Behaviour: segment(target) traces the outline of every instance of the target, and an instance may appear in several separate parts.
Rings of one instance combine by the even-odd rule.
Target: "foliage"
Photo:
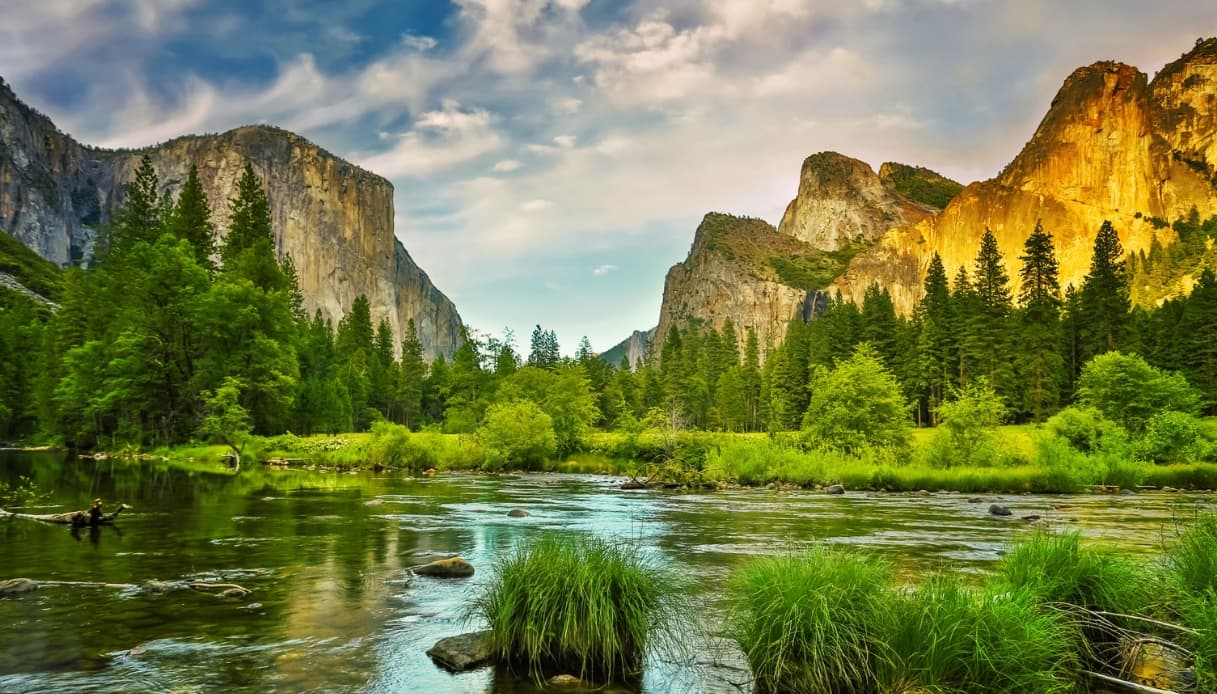
[[[1061,410],[1046,422],[1047,428],[1053,435],[1064,439],[1074,448],[1085,453],[1092,453],[1118,445],[1126,440],[1127,434],[1119,425],[1104,417],[1100,411],[1092,407],[1080,407],[1072,406]]]
[[[884,641],[887,615],[885,593],[893,567],[876,557],[818,543],[802,553],[752,559],[733,574],[728,587],[730,606],[726,633],[740,646],[749,664],[759,692],[813,692],[864,691],[876,688],[876,659]]]
[[[0,229],[0,272],[11,275],[28,288],[46,298],[57,300],[63,288],[63,272],[52,263],[42,258],[8,233]]]
[[[0,508],[20,507],[35,504],[48,497],[49,493],[40,491],[35,481],[29,477],[23,475],[17,478],[15,484],[0,480]]]
[[[470,613],[489,623],[493,649],[500,660],[528,670],[539,681],[550,675],[565,673],[593,681],[618,681],[637,676],[649,646],[666,646],[687,613],[678,581],[653,559],[645,555],[637,545],[595,538],[547,536],[530,544],[517,547],[514,553],[496,565],[493,578],[472,604]]]
[[[861,343],[850,358],[816,379],[812,385],[813,394],[804,419],[804,429],[815,443],[853,453],[866,446],[885,447],[907,447],[909,425],[908,408],[896,379],[885,367],[869,343]]]
[[[910,199],[942,210],[964,188],[960,183],[942,177],[926,168],[890,163],[884,167],[889,173],[887,179],[899,193]]]
[[[411,433],[407,427],[380,420],[372,425],[372,439],[367,449],[367,462],[394,468],[404,468],[413,472],[417,472],[434,466],[436,462],[434,455],[428,447],[419,443]]]
[[[932,456],[932,464],[943,466],[962,464],[993,464],[999,452],[995,449],[994,431],[1006,415],[1007,410],[1000,398],[985,378],[980,377],[954,394],[954,398],[940,406],[938,412],[942,425],[936,436],[937,455]]]
[[[1142,614],[1152,602],[1152,586],[1143,579],[1143,568],[1111,551],[1083,545],[1077,532],[1055,533],[1039,532],[1012,547],[999,564],[995,580],[1001,590],[1024,591],[1037,603],[1067,603],[1089,609],[1128,614]]]
[[[251,425],[251,415],[239,402],[243,385],[240,381],[230,377],[225,379],[221,386],[214,391],[205,391],[201,394],[204,402],[205,413],[198,431],[201,437],[229,446],[239,457],[250,439]]]
[[[487,467],[507,466],[534,470],[557,452],[557,438],[554,432],[553,419],[531,400],[518,400],[492,405],[476,435],[488,451]]]
[[[1145,432],[1136,444],[1134,451],[1138,458],[1152,462],[1165,464],[1191,462],[1201,459],[1207,451],[1201,432],[1201,424],[1199,419],[1192,415],[1180,412],[1168,411],[1156,414],[1150,417],[1146,425]]]
[[[1199,411],[1200,397],[1182,375],[1162,371],[1150,365],[1139,355],[1108,352],[1096,357],[1084,366],[1078,386],[1078,399],[1084,405],[1094,408],[1129,431],[1136,434],[1143,432],[1150,418],[1163,412],[1173,411],[1194,414]]]

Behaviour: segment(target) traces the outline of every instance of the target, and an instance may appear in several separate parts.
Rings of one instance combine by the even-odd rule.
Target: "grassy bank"
[[[476,435],[409,431],[400,426],[380,424],[370,432],[338,435],[251,437],[243,456],[246,461],[340,470],[369,468],[401,470],[416,474],[430,470],[502,472],[516,470],[636,476],[671,486],[712,487],[735,483],[746,486],[785,485],[811,488],[839,483],[850,489],[894,491],[945,490],[972,493],[998,492],[1075,493],[1099,486],[1134,488],[1141,485],[1189,490],[1217,490],[1217,463],[1204,460],[1166,464],[1138,460],[1131,447],[1083,452],[1043,427],[1027,425],[996,427],[984,455],[967,463],[944,463],[943,442],[935,429],[916,429],[907,449],[866,449],[852,454],[811,446],[796,432],[769,435],[692,431],[594,432],[581,438],[577,452],[527,465],[513,465],[494,455]],[[202,469],[222,470],[226,446],[187,445],[147,452]]]

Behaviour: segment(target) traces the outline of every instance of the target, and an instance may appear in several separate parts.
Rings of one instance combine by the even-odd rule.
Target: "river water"
[[[225,580],[253,590],[245,599],[227,600],[187,590],[155,595],[120,589],[46,586],[25,596],[0,601],[0,692],[538,692],[529,681],[492,669],[453,676],[435,667],[424,653],[437,639],[474,629],[462,613],[469,596],[488,581],[495,559],[544,532],[632,539],[692,581],[706,633],[716,628],[720,591],[731,569],[750,556],[788,551],[814,539],[856,545],[888,556],[910,575],[939,570],[978,573],[991,567],[1011,541],[1031,531],[1020,515],[1037,514],[1151,561],[1173,523],[1217,502],[1211,495],[1146,493],[1129,496],[986,496],[978,503],[956,493],[921,496],[736,490],[710,493],[622,492],[619,477],[549,475],[494,476],[447,475],[425,480],[369,473],[246,470],[236,477],[191,473],[154,462],[73,461],[55,453],[0,453],[0,481],[27,475],[52,496],[26,512],[41,513],[83,508],[95,497],[134,506],[115,526],[72,533],[68,528],[17,519],[0,520],[0,580],[13,577],[140,584],[150,580]],[[690,657],[650,659],[642,685],[646,692],[748,692],[748,675],[731,649],[712,637],[690,634]],[[478,568],[468,580],[409,579],[408,567],[458,554]],[[988,516],[991,501],[1008,505],[1016,515],[1008,520]],[[523,519],[506,516],[515,507],[531,513]]]

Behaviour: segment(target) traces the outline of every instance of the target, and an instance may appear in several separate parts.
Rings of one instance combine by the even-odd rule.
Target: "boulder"
[[[1011,516],[1012,514],[1011,510],[1004,506],[996,504],[991,504],[988,510],[990,515],[997,516]]]
[[[452,672],[464,672],[490,665],[493,659],[493,651],[491,645],[491,632],[487,630],[440,639],[426,654],[437,664]]]
[[[507,513],[508,517],[516,518],[520,518],[527,517],[531,515],[529,512],[523,509],[516,508],[511,510]]]
[[[968,503],[980,503],[984,500],[980,497],[970,497],[967,499]]]
[[[547,684],[551,686],[567,687],[583,685],[583,681],[579,678],[575,676],[567,674],[562,674],[551,677],[547,680]]]
[[[445,559],[439,560],[414,568],[413,572],[418,575],[440,578],[465,578],[474,575],[474,567],[461,557],[452,557]]]
[[[923,498],[930,497],[933,495],[929,490],[923,489],[918,491],[917,495]]]
[[[840,484],[834,484],[825,488],[825,493],[833,495],[843,495],[845,492],[845,488]]]
[[[9,596],[23,594],[37,589],[38,585],[34,580],[26,578],[14,578],[3,581],[0,581],[0,596]]]
[[[633,490],[646,489],[647,485],[639,480],[631,479],[623,483],[620,488],[623,490]]]

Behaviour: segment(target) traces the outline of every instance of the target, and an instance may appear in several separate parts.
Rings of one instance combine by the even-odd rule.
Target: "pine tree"
[[[152,244],[162,233],[162,201],[159,189],[159,180],[148,155],[144,155],[141,159],[133,181],[125,186],[123,206],[109,226],[106,235],[105,259],[120,262],[140,243]]]
[[[755,329],[750,325],[746,332],[745,355],[741,372],[746,408],[746,418],[745,425],[748,431],[756,431],[760,430],[764,414],[762,410],[762,376],[760,367],[759,342]]]
[[[268,198],[251,165],[247,163],[238,184],[236,195],[230,202],[230,221],[228,231],[220,251],[225,272],[248,279],[264,291],[289,291],[288,280],[276,255]]]
[[[414,430],[422,425],[421,421],[424,384],[427,367],[423,357],[423,348],[418,336],[413,318],[408,320],[401,348],[402,353],[398,376],[398,391],[397,398],[401,404],[402,423]]]
[[[211,219],[211,211],[199,178],[197,168],[192,165],[167,222],[167,231],[178,238],[188,241],[194,250],[197,263],[210,272],[215,272],[213,257],[216,253],[215,236],[215,229]]]
[[[973,288],[966,268],[961,266],[954,280],[950,307],[951,333],[955,336],[951,359],[957,375],[956,380],[958,386],[962,388],[968,384],[975,376],[984,374],[980,369],[980,360],[975,343],[975,328],[981,309],[978,296]]]
[[[1183,344],[1179,366],[1189,381],[1212,399],[1217,395],[1217,278],[1212,269],[1206,268],[1202,273],[1192,293],[1184,303],[1182,314],[1176,328],[1171,333]],[[1215,402],[1209,402],[1207,406],[1210,414],[1214,412]]]
[[[1018,349],[1015,354],[1015,365],[1021,387],[1016,390],[1022,407],[1038,423],[1059,404],[1061,383],[1066,362],[1060,351],[1062,339],[1060,320],[1061,304],[1058,266],[1052,237],[1039,222],[1025,242],[1021,262],[1020,310],[1018,314]]]
[[[1097,355],[1124,347],[1128,338],[1130,305],[1128,280],[1123,255],[1123,249],[1117,234],[1109,221],[1105,221],[1096,236],[1090,269],[1080,290],[1081,328],[1081,358],[1084,362]]]
[[[920,327],[917,344],[922,379],[926,388],[927,409],[933,423],[937,425],[937,408],[943,401],[950,385],[954,383],[955,375],[951,365],[952,337],[951,333],[950,292],[948,281],[940,255],[935,252],[929,265],[924,283],[924,293],[916,312]]]
[[[1063,305],[1062,324],[1062,343],[1061,352],[1064,358],[1065,374],[1064,394],[1072,396],[1084,361],[1082,354],[1082,343],[1083,321],[1080,295],[1073,285],[1069,284],[1066,289]]]
[[[1008,390],[1011,384],[1012,370],[1010,361],[1009,329],[1012,304],[1008,278],[996,239],[990,230],[985,229],[975,263],[973,283],[978,311],[974,314],[965,334],[966,345],[979,370],[998,391]]]

